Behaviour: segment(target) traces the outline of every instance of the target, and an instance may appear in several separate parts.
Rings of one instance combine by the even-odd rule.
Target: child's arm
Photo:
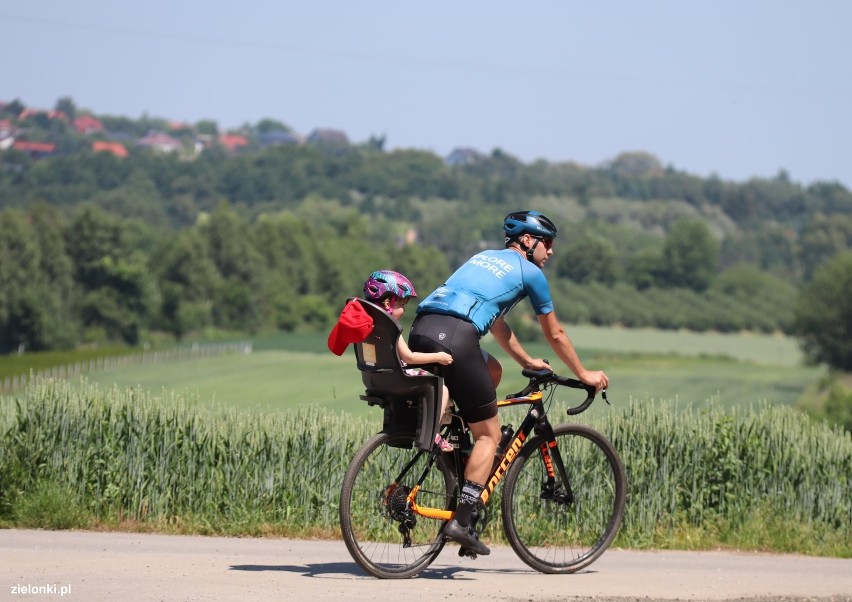
[[[452,356],[445,352],[437,352],[431,353],[411,351],[404,339],[401,336],[398,340],[397,351],[400,358],[404,363],[413,365],[422,364],[433,364],[435,363],[445,365],[452,363]]]

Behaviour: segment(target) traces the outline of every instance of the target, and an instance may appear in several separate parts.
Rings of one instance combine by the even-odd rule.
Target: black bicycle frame
[[[540,392],[521,398],[503,400],[498,404],[502,407],[524,403],[532,406],[515,434],[506,448],[501,458],[497,459],[487,480],[480,498],[482,505],[486,503],[531,435],[544,437],[544,441],[538,449],[546,472],[546,479],[542,484],[542,497],[552,499],[564,496],[560,501],[572,503],[574,498],[567,471],[556,441],[552,426],[547,417]],[[395,483],[400,483],[421,456],[426,453],[430,455],[429,459],[417,481],[417,486],[410,496],[411,502],[416,496],[416,490],[420,488],[440,455],[444,453],[436,447],[429,451],[419,450],[412,460],[408,462],[397,477]],[[446,520],[451,516],[451,511],[419,507],[413,504],[417,513],[428,517]],[[456,448],[453,453],[457,482],[463,477],[464,462],[462,460],[462,450]],[[460,437],[465,435],[463,426],[455,421],[450,431],[457,431]],[[557,476],[564,486],[565,491],[562,495],[557,494]]]

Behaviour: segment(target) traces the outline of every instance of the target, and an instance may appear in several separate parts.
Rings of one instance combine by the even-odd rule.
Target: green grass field
[[[713,397],[726,407],[746,405],[763,400],[786,405],[793,404],[823,372],[821,368],[800,366],[800,356],[793,339],[763,335],[717,335],[680,332],[636,331],[572,326],[570,332],[586,367],[606,370],[611,380],[610,399],[617,408],[632,399],[671,400],[683,405],[704,403]],[[134,367],[89,375],[89,380],[102,386],[136,387],[155,392],[165,389],[188,393],[201,401],[225,406],[270,409],[287,409],[303,405],[320,406],[361,415],[376,411],[358,399],[363,390],[351,351],[338,358],[325,349],[325,335],[302,335],[262,337],[254,342],[255,353]],[[484,346],[502,361],[505,369],[503,382],[498,393],[507,394],[522,388],[524,381],[517,366],[492,342],[486,341]],[[543,357],[554,357],[546,344],[526,344],[530,352]],[[566,390],[567,399],[572,402],[576,392]]]
[[[363,390],[351,351],[339,358],[326,350],[324,334],[259,337],[253,341],[254,352],[138,365],[88,374],[86,383],[47,379],[0,398],[0,475],[8,486],[0,489],[0,527],[116,529],[251,536],[276,534],[287,537],[339,537],[336,508],[341,478],[358,445],[381,425],[381,412],[358,399]],[[849,435],[788,408],[825,373],[823,368],[800,365],[793,340],[748,334],[728,336],[575,328],[570,333],[586,366],[608,371],[612,409],[599,402],[579,420],[601,430],[611,439],[629,470],[631,491],[624,523],[615,546],[642,548],[713,549],[722,546],[745,550],[792,552],[849,557]],[[505,363],[501,395],[519,390],[525,382],[519,371],[490,340],[484,345]],[[581,402],[583,394],[573,389],[560,389],[550,415],[554,423],[567,419],[561,408]],[[532,355],[554,357],[544,344],[528,344]],[[510,408],[500,419],[517,424],[522,409]],[[500,542],[499,521],[495,521],[485,537]]]

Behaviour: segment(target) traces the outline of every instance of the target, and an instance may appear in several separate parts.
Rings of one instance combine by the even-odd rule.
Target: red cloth
[[[333,354],[342,355],[350,343],[358,343],[364,341],[373,330],[373,320],[366,312],[357,300],[352,300],[345,306],[340,315],[337,323],[332,330],[328,338],[328,347]]]

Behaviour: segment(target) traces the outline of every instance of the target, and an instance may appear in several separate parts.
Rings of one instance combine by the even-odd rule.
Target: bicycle
[[[503,435],[473,523],[480,534],[488,524],[487,504],[499,483],[505,478],[501,506],[503,530],[511,547],[523,562],[542,573],[573,573],[590,565],[606,550],[616,536],[624,515],[627,481],[623,465],[614,447],[601,433],[583,424],[567,423],[552,426],[546,414],[558,385],[587,390],[587,398],[577,407],[566,410],[572,416],[585,411],[594,402],[596,390],[574,379],[559,376],[548,370],[523,370],[530,382],[525,389],[498,402],[498,409],[524,404],[531,406],[516,433],[510,424],[503,427]],[[416,576],[434,561],[446,543],[442,533],[443,525],[453,517],[467,454],[471,447],[469,432],[462,418],[453,412],[450,424],[441,427],[441,434],[453,444],[453,452],[442,452],[436,443],[428,451],[417,446],[413,431],[382,432],[370,438],[354,456],[343,479],[339,515],[344,541],[356,564],[377,578],[406,578]],[[460,547],[459,556],[477,557],[472,551]],[[601,396],[609,403],[604,390]]]

